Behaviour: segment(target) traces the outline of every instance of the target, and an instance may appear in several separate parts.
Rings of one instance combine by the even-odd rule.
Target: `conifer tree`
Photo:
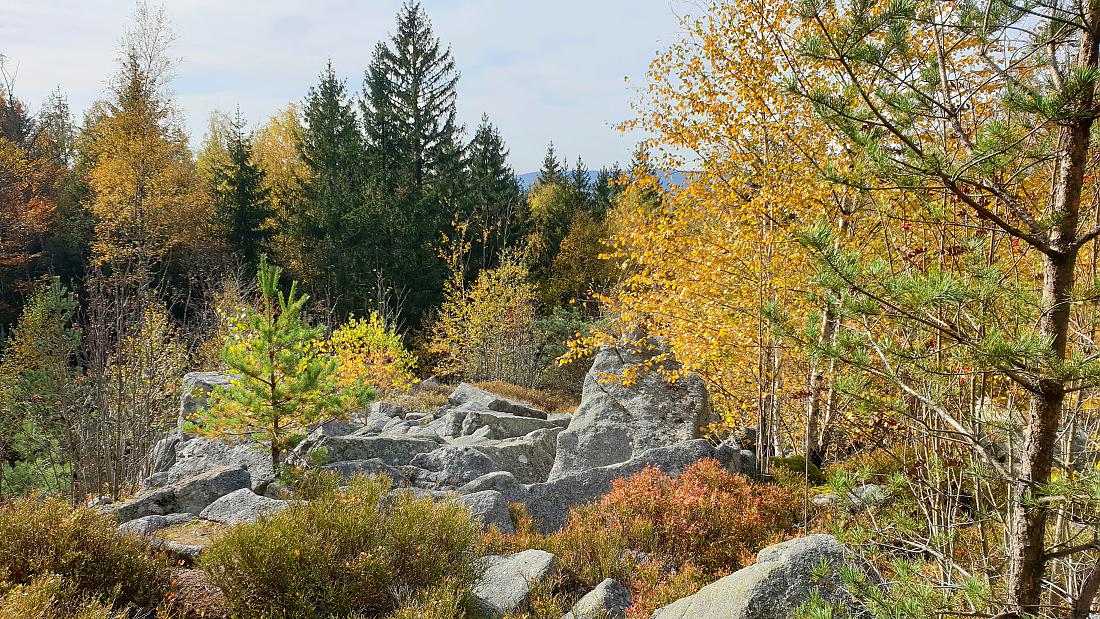
[[[551,141],[548,146],[543,162],[542,167],[535,181],[544,184],[549,183],[566,184],[568,179],[562,162],[558,159],[553,142]]]
[[[508,151],[499,132],[485,114],[468,148],[467,170],[469,177],[468,208],[467,219],[472,228],[473,238],[471,250],[473,257],[472,272],[495,266],[504,250],[515,238],[524,203],[519,185],[513,170],[507,163]]]
[[[297,282],[293,282],[286,294],[280,288],[281,268],[269,264],[265,256],[260,257],[257,278],[262,298],[260,308],[244,307],[242,317],[234,322],[222,353],[223,360],[234,377],[228,386],[215,390],[210,407],[200,412],[194,421],[196,431],[202,435],[257,440],[268,445],[273,466],[278,471],[284,452],[294,438],[299,436],[314,424],[347,412],[354,406],[364,404],[373,394],[361,386],[351,385],[342,390],[337,389],[337,363],[334,358],[321,352],[320,342],[324,329],[307,325],[301,314],[309,296],[297,293]]]
[[[272,231],[268,221],[271,216],[268,190],[265,183],[264,173],[253,160],[253,149],[252,138],[244,134],[244,122],[238,110],[230,125],[231,131],[230,140],[225,146],[229,159],[215,169],[212,189],[216,214],[222,223],[228,247],[242,263],[252,269],[257,266],[260,255],[264,252]]]
[[[407,2],[398,14],[396,31],[387,43],[378,45],[364,81],[363,110],[369,178],[367,193],[384,227],[387,246],[379,255],[378,268],[388,280],[400,282],[408,292],[405,311],[414,323],[427,309],[439,302],[442,294],[443,267],[432,248],[438,242],[441,228],[461,212],[461,200],[465,191],[464,160],[462,132],[456,120],[456,87],[459,76],[450,52],[433,33],[429,19],[418,2]]]
[[[303,129],[299,146],[301,158],[309,171],[303,187],[306,200],[300,231],[310,254],[307,258],[310,283],[322,296],[326,307],[351,308],[361,298],[365,284],[362,245],[371,227],[363,205],[362,142],[357,115],[347,94],[344,82],[338,79],[330,61],[321,75],[319,83],[310,89],[303,107]]]

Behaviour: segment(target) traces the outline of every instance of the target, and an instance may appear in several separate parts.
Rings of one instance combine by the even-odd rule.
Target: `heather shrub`
[[[269,518],[234,528],[205,551],[200,562],[212,581],[225,592],[231,614],[270,618],[346,616],[357,612],[376,617],[398,610],[407,599],[446,579],[462,590],[476,579],[475,559],[481,552],[480,526],[470,520],[468,510],[451,503],[434,503],[431,498],[418,499],[408,492],[391,493],[388,479],[358,477],[343,491],[328,491]]]
[[[634,602],[627,612],[627,619],[647,619],[658,609],[675,601],[693,594],[707,584],[713,581],[714,577],[692,564],[687,563],[675,569],[663,569],[655,563],[649,562],[638,565],[629,584]]]
[[[167,585],[166,565],[149,554],[146,544],[136,537],[120,534],[113,519],[84,508],[73,508],[66,502],[53,498],[32,496],[0,505],[0,592],[10,592],[23,585],[29,586],[37,579],[52,575],[60,579],[64,590],[81,599],[94,600],[120,607],[153,608],[157,606]],[[28,589],[20,589],[25,594],[43,595],[48,586],[43,581]]]
[[[0,617],[7,619],[122,619],[122,615],[114,612],[110,605],[80,594],[72,587],[68,585],[58,576],[50,574],[37,577],[29,583],[14,586],[0,597]]]
[[[796,489],[774,484],[758,484],[743,476],[729,473],[716,460],[707,459],[691,464],[680,477],[672,478],[652,468],[615,482],[611,492],[600,501],[576,510],[571,515],[566,528],[595,531],[620,538],[628,549],[643,552],[664,564],[676,566],[691,563],[712,574],[728,573],[751,563],[756,551],[774,541],[789,537],[796,531],[804,516],[804,501]]]
[[[820,468],[811,462],[807,462],[803,455],[784,457],[773,457],[770,462],[770,473],[775,480],[786,485],[796,485],[800,482],[807,482],[813,485],[822,485],[826,483],[826,478]]]

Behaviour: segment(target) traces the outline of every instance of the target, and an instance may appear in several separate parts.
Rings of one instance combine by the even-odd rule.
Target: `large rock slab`
[[[626,370],[647,362],[647,357],[619,348],[607,347],[598,352],[584,382],[581,401],[566,430],[559,435],[555,462],[549,479],[553,480],[575,472],[625,462],[651,449],[700,438],[702,428],[712,422],[704,380],[696,375],[688,375],[671,384],[656,370],[640,372],[635,383],[629,386],[606,378],[623,375]],[[665,370],[676,370],[671,362],[664,362]]]
[[[210,395],[213,390],[230,384],[231,377],[228,373],[213,371],[206,372],[191,372],[184,375],[182,384],[181,397],[181,405],[178,423],[178,429],[184,432],[186,423],[193,420],[194,415],[208,405]]]
[[[500,619],[506,615],[526,608],[530,601],[530,587],[552,576],[558,571],[558,562],[553,554],[538,549],[533,549],[507,556],[488,556],[483,559],[484,573],[471,590],[475,608],[471,615],[471,619]]]
[[[439,442],[431,439],[400,436],[366,436],[353,434],[348,436],[327,437],[322,440],[308,453],[307,458],[311,461],[321,461],[324,465],[342,461],[379,459],[389,466],[401,466],[409,464],[417,454],[426,453],[439,448]]]
[[[534,431],[526,436],[498,441],[490,441],[476,445],[476,449],[489,457],[499,465],[499,470],[511,472],[521,483],[536,483],[545,481],[549,475],[554,462],[558,434],[562,431],[560,427]]]
[[[470,408],[493,411],[521,416],[543,419],[547,417],[546,412],[528,403],[506,398],[466,383],[461,383],[448,398],[449,405],[453,407],[466,406]]]
[[[565,428],[568,424],[568,420],[552,421],[548,420],[489,411],[471,411],[466,414],[462,422],[461,435],[471,435],[481,430],[484,437],[488,439],[504,439],[524,436],[537,430],[557,428]]]
[[[881,582],[872,568],[829,535],[808,535],[765,548],[758,553],[756,563],[702,588],[696,593],[657,610],[651,619],[774,619],[791,617],[815,592],[826,602],[848,605],[852,611],[858,608],[838,574],[840,567],[847,565],[863,570],[874,582]],[[825,564],[833,568],[823,576],[818,567]]]
[[[562,619],[624,619],[626,610],[632,605],[632,596],[628,589],[620,582],[609,578],[598,584],[595,588],[580,599]]]
[[[360,475],[371,477],[381,475],[387,476],[395,487],[406,487],[410,485],[410,481],[402,470],[396,467],[388,465],[379,458],[364,460],[354,460],[337,462],[323,466],[320,470],[337,473],[344,478],[349,478]]]
[[[182,480],[219,468],[241,468],[248,472],[250,479],[250,486],[255,490],[260,490],[273,480],[275,476],[269,451],[259,444],[251,442],[229,443],[219,440],[194,437],[183,435],[174,443],[171,466],[152,475],[143,482],[143,488],[152,489],[173,485]]]
[[[199,515],[202,519],[229,525],[256,522],[261,516],[275,514],[287,508],[289,503],[283,500],[274,499],[255,494],[251,489],[245,488],[221,497],[202,510]]]
[[[481,451],[470,446],[448,445],[430,452],[416,455],[410,462],[412,467],[417,467],[421,471],[410,471],[413,482],[422,487],[443,488],[457,488],[484,475],[501,470],[501,465]]]
[[[166,515],[179,513],[198,514],[216,500],[230,493],[243,488],[250,488],[251,477],[246,469],[240,468],[221,467],[179,480],[167,486],[142,491],[134,498],[125,502],[113,503],[100,508],[103,512],[115,515],[120,524],[146,516],[155,515]]]

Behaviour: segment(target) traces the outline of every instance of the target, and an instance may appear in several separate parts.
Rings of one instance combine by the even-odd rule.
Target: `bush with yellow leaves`
[[[340,388],[366,384],[376,389],[380,397],[406,392],[415,382],[416,357],[405,348],[401,336],[377,312],[372,312],[367,318],[352,317],[345,324],[334,331],[324,345],[323,350],[337,359],[336,382]]]

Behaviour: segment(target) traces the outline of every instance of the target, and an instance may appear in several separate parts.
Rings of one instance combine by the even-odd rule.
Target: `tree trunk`
[[[1079,211],[1094,115],[1094,85],[1090,81],[1077,96],[1078,116],[1063,125],[1047,220],[1054,222],[1049,234],[1048,250],[1043,257],[1042,313],[1038,324],[1040,333],[1051,340],[1049,364],[1056,367],[1045,368],[1032,395],[1020,473],[1012,488],[1014,511],[1010,524],[1010,573],[1009,588],[1012,614],[1018,617],[1024,614],[1039,615],[1042,602],[1042,581],[1046,568],[1045,532],[1049,511],[1048,504],[1035,502],[1043,486],[1049,482],[1066,389],[1065,381],[1054,371],[1066,358],[1078,244]],[[1093,2],[1087,12],[1078,50],[1077,68],[1096,70],[1098,49],[1097,29],[1100,24],[1100,3]]]
[[[828,446],[827,434],[828,424],[824,418],[829,399],[827,385],[826,366],[820,357],[812,366],[810,372],[809,389],[810,393],[807,414],[807,433],[806,460],[817,466],[822,466]],[[822,322],[818,345],[823,348],[832,345],[837,327],[838,319],[832,303],[826,300],[826,305],[822,312]]]

